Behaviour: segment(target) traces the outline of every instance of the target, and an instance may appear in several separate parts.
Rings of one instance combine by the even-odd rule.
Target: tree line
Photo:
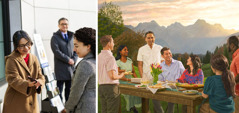
[[[100,42],[99,40],[102,36],[106,35],[110,35],[114,38],[115,46],[113,53],[115,56],[117,53],[117,48],[121,45],[125,45],[128,47],[129,51],[129,56],[133,61],[135,66],[136,64],[137,66],[137,57],[138,49],[142,46],[146,44],[144,37],[144,35],[145,31],[138,31],[136,32],[124,26],[124,22],[122,16],[122,11],[121,11],[119,6],[114,4],[111,2],[105,2],[99,10],[98,15],[98,42]],[[217,46],[214,51],[215,52],[212,52],[208,50],[205,54],[205,55],[200,54],[198,55],[200,58],[203,65],[206,65],[208,71],[209,68],[210,70],[210,60],[212,55],[215,54],[222,54],[227,57],[230,62],[231,60],[231,56],[228,51],[226,44],[225,44],[221,46]],[[177,54],[173,54],[173,58],[182,61],[183,65],[187,68],[186,63],[188,58],[192,53],[186,53],[180,54],[182,53],[175,53]],[[101,44],[98,44],[98,50],[99,54],[102,49],[102,48]]]

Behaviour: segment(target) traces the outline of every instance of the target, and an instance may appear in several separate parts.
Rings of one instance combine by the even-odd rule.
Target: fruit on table
[[[164,88],[161,83],[151,86],[148,87],[152,88]]]
[[[128,75],[133,74],[131,71],[128,71],[123,73],[127,75],[128,73]]]

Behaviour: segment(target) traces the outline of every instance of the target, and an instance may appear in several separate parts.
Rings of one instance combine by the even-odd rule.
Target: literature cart
[[[46,81],[45,83],[47,95],[48,97],[43,100],[42,101],[42,112],[53,113],[57,113],[61,112],[64,108],[64,106],[60,98],[59,94],[59,90],[57,86],[56,87],[56,82],[54,74],[51,70],[51,69],[48,65],[48,67],[43,68],[43,72],[45,76]]]
[[[59,90],[57,86],[56,87],[56,82],[54,73],[51,69],[51,67],[50,67],[47,59],[46,54],[43,43],[42,42],[41,36],[38,34],[34,34],[34,39],[36,50],[37,55],[40,62],[41,67],[43,71],[42,70],[44,77],[45,75],[46,82],[45,80],[45,85],[47,96],[45,99],[41,98],[42,102],[42,108],[41,113],[57,113],[61,112],[64,108],[64,106],[60,98],[59,94]]]

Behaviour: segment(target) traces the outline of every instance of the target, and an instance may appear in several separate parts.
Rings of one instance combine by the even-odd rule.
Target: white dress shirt
[[[139,48],[138,54],[137,57],[137,61],[142,61],[143,63],[143,77],[145,77],[145,76],[149,79],[151,79],[152,78],[150,70],[150,65],[154,63],[159,63],[160,65],[162,58],[161,59],[161,54],[160,52],[162,48],[162,46],[155,44],[153,44],[152,50],[148,44],[145,45]]]

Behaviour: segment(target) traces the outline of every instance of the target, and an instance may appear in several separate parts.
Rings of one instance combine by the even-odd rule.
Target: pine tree
[[[229,61],[229,52],[226,45],[224,43],[223,47],[224,49],[223,54]]]
[[[207,51],[205,57],[203,59],[203,63],[206,64],[210,63],[211,55],[212,53],[209,51]]]
[[[214,51],[214,54],[217,54],[218,50],[218,45]]]

